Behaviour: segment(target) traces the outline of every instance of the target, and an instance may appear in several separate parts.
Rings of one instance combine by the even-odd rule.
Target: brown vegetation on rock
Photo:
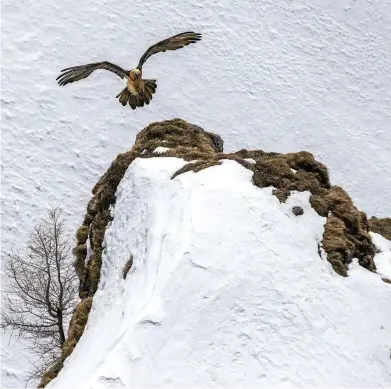
[[[92,303],[92,297],[88,297],[80,302],[75,309],[69,326],[68,337],[65,342],[62,351],[61,360],[54,365],[44,374],[38,387],[43,389],[52,379],[56,378],[63,366],[63,363],[67,357],[71,354],[84,331],[85,326],[87,323],[89,313],[91,309]]]
[[[186,165],[177,171],[173,174],[172,179],[173,179],[179,175],[185,173],[189,171],[198,172],[209,167],[217,165],[221,165],[221,161],[209,160],[205,161],[201,160],[196,162],[186,164]]]
[[[377,233],[381,235],[386,239],[390,240],[391,242],[391,218],[383,218],[371,217],[369,220],[369,225],[370,231]]]
[[[315,160],[312,154],[304,151],[286,154],[268,153],[258,150],[254,152],[242,150],[236,154],[246,158],[251,158],[256,161],[253,178],[254,185],[261,187],[274,187],[273,193],[281,202],[285,202],[292,191],[307,191],[311,192],[310,201],[311,205],[319,215],[327,218],[323,240],[323,247],[327,254],[328,259],[337,273],[343,276],[347,276],[347,264],[351,262],[354,257],[358,258],[360,265],[371,271],[376,271],[373,259],[374,253],[374,247],[368,233],[368,225],[365,213],[359,211],[353,204],[351,199],[343,189],[337,186],[331,186],[326,166]]]
[[[223,141],[219,136],[205,131],[200,127],[191,124],[181,119],[174,119],[166,121],[153,123],[148,126],[137,135],[135,144],[133,150],[141,154],[145,151],[146,154],[151,153],[159,146],[175,149],[176,153],[174,156],[179,157],[182,153],[186,154],[189,152],[210,153],[214,153],[223,151]]]
[[[256,160],[255,169],[253,180],[254,184],[260,187],[264,187],[273,186],[275,189],[274,193],[283,203],[288,198],[291,191],[309,191],[313,194],[320,194],[324,193],[330,188],[330,184],[327,169],[322,163],[315,161],[313,155],[307,152],[289,153],[290,154],[267,153],[258,151],[250,157]]]
[[[62,357],[64,361],[71,353],[82,335],[88,319],[88,316],[92,306],[92,297],[87,297],[80,302],[77,306],[73,314],[70,324],[69,328],[68,337],[64,345],[63,350]]]
[[[83,225],[77,229],[76,236],[76,240],[78,244],[85,244],[87,241],[88,237],[89,229],[88,225]]]
[[[337,273],[346,276],[346,271],[337,271],[337,269],[347,269],[346,265],[351,262],[353,258],[358,258],[360,265],[371,271],[375,271],[376,269],[373,259],[375,252],[375,248],[369,234],[368,223],[366,214],[358,210],[354,205],[349,195],[341,188],[337,186],[333,186],[323,195],[312,195],[310,201],[315,210],[322,216],[328,216],[326,224],[323,244],[329,260],[332,264]],[[338,218],[341,228],[335,229],[328,225],[335,225],[334,218]],[[336,262],[338,259],[340,263],[337,266]]]
[[[50,383],[53,379],[57,377],[58,373],[59,373],[63,366],[63,363],[59,361],[50,367],[50,369],[46,372],[45,372],[39,384],[38,388],[43,388]]]
[[[75,260],[73,263],[76,273],[79,279],[79,281],[83,279],[85,275],[85,262],[87,254],[87,248],[86,244],[78,244],[73,250],[73,254],[75,258]]]

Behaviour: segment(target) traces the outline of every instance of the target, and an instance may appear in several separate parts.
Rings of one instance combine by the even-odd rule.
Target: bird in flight
[[[142,79],[142,67],[148,58],[157,53],[162,52],[179,49],[201,40],[202,34],[191,32],[184,32],[163,40],[149,47],[140,59],[137,67],[131,70],[126,70],[117,65],[106,61],[93,63],[71,67],[62,70],[60,76],[57,76],[58,84],[62,86],[88,77],[94,71],[100,69],[108,70],[118,75],[122,79],[127,78],[127,85],[116,97],[123,106],[129,105],[133,110],[139,107],[143,107],[145,103],[148,105],[152,99],[152,95],[155,93],[157,86],[155,79]]]

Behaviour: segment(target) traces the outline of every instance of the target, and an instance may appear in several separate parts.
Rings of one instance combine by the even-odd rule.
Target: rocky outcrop
[[[139,133],[132,149],[118,156],[92,190],[93,196],[87,206],[87,211],[82,225],[76,233],[77,244],[74,250],[75,259],[74,266],[80,281],[79,294],[81,301],[75,309],[70,325],[68,337],[65,343],[60,361],[44,375],[40,387],[46,386],[59,372],[65,359],[72,353],[84,330],[92,304],[92,299],[99,285],[105,229],[112,219],[110,211],[116,200],[116,190],[128,167],[137,158],[166,157],[179,157],[188,162],[184,167],[173,174],[172,179],[190,170],[196,172],[214,165],[221,164],[222,159],[234,160],[253,172],[252,178],[253,184],[259,187],[274,187],[273,193],[281,202],[285,202],[291,191],[309,191],[311,204],[318,214],[326,218],[325,229],[322,245],[334,270],[341,276],[347,276],[348,265],[354,258],[358,258],[360,265],[371,271],[376,271],[373,259],[375,252],[369,233],[369,225],[378,230],[388,231],[387,223],[381,223],[375,220],[369,223],[365,214],[356,208],[348,194],[340,187],[331,185],[327,169],[325,165],[315,160],[311,153],[304,151],[285,154],[265,152],[261,150],[243,150],[227,154],[223,152],[223,141],[219,136],[180,119],[153,123]],[[92,253],[86,262],[88,238]],[[124,279],[132,264],[131,258],[123,273]],[[301,214],[297,208],[297,215]]]
[[[110,208],[115,202],[115,196],[116,190],[128,167],[136,157],[141,157],[145,158],[163,155],[153,151],[159,146],[169,148],[169,155],[182,157],[188,160],[195,158],[206,158],[223,151],[223,140],[217,135],[205,131],[201,128],[178,119],[162,122],[152,123],[137,135],[134,147],[129,151],[119,155],[94,187],[92,191],[93,196],[87,206],[87,211],[82,226],[77,230],[76,237],[77,245],[74,249],[75,262],[74,267],[80,281],[79,286],[79,296],[82,300],[75,309],[70,325],[68,337],[64,345],[61,359],[48,371],[44,375],[38,387],[44,388],[51,380],[55,378],[61,369],[64,361],[72,352],[80,338],[87,322],[92,303],[92,299],[97,289],[99,282],[103,248],[102,247],[106,226],[111,221]],[[87,251],[86,242],[88,238],[92,253],[86,264]]]

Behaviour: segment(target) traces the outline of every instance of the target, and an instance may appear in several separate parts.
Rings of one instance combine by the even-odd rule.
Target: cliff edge
[[[246,150],[230,153],[223,153],[223,141],[219,136],[179,119],[151,124],[139,133],[132,150],[119,155],[95,186],[83,223],[76,233],[75,268],[80,281],[79,296],[81,300],[74,312],[61,359],[43,378],[40,387],[76,387],[89,384],[94,387],[156,385],[276,385],[286,383],[293,385],[369,385],[391,383],[390,366],[391,307],[389,219],[368,218],[366,214],[355,207],[349,195],[340,187],[331,185],[326,167],[306,151],[285,154]]]

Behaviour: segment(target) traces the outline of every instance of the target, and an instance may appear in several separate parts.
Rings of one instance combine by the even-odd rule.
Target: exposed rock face
[[[235,153],[223,154],[223,141],[221,137],[180,119],[175,119],[167,121],[152,123],[138,134],[133,148],[117,157],[92,190],[93,196],[88,205],[83,224],[76,233],[77,245],[74,250],[75,258],[74,266],[80,280],[79,295],[82,300],[76,308],[70,326],[68,338],[65,343],[61,360],[44,375],[40,387],[46,386],[61,370],[63,361],[71,354],[82,334],[87,321],[93,298],[99,283],[103,249],[102,245],[107,224],[112,220],[110,208],[116,201],[116,190],[128,167],[137,158],[166,157],[179,157],[191,162],[175,173],[172,178],[189,170],[196,172],[214,165],[221,164],[222,159],[234,160],[253,172],[253,184],[260,187],[274,186],[274,194],[281,202],[285,202],[291,191],[311,191],[310,203],[321,216],[327,217],[323,239],[323,248],[327,254],[327,258],[337,273],[347,277],[348,264],[357,256],[361,265],[371,271],[376,271],[373,259],[375,252],[369,233],[369,225],[366,215],[354,206],[348,194],[341,188],[330,184],[328,172],[326,166],[316,161],[311,153],[303,151],[296,153],[281,154],[277,153],[268,153],[261,150],[241,150]],[[92,253],[86,264],[87,251],[86,247],[87,235]],[[370,220],[375,229],[384,229],[382,223]],[[130,262],[128,268],[124,269],[124,278],[131,267]],[[164,148],[164,152],[154,151],[158,148]],[[300,215],[300,209],[296,209],[295,214]]]

